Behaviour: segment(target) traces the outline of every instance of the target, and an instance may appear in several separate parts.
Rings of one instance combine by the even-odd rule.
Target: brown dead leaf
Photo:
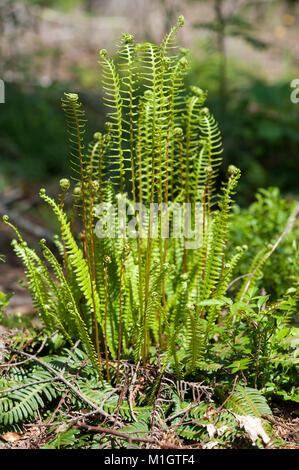
[[[215,408],[213,406],[209,406],[206,411],[203,417],[203,419],[208,420],[213,416],[215,412]]]
[[[14,432],[8,432],[1,435],[0,434],[0,438],[7,442],[14,442],[20,440],[22,437],[23,436],[18,433]]]

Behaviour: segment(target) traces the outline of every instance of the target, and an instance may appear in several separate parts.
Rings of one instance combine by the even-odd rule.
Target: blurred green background
[[[299,1],[245,0],[66,0],[0,0],[0,77],[6,83],[6,103],[0,105],[0,190],[17,181],[28,185],[49,182],[58,175],[68,175],[67,163],[68,151],[60,100],[64,91],[78,91],[87,111],[90,135],[96,130],[101,130],[104,123],[104,109],[101,103],[100,68],[97,63],[98,49],[106,48],[113,53],[115,42],[123,30],[134,34],[138,41],[150,40],[159,41],[181,13],[185,16],[185,26],[179,37],[180,43],[191,50],[192,66],[187,82],[209,90],[208,103],[220,124],[224,139],[224,158],[223,171],[230,162],[243,169],[237,197],[241,206],[251,202],[257,189],[261,187],[278,186],[283,195],[298,195],[299,145],[299,104],[293,104],[290,99],[292,79],[299,78],[299,43],[298,39]]]

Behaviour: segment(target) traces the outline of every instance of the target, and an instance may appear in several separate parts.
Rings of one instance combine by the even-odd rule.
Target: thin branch
[[[228,290],[232,287],[232,285],[235,283],[240,280],[244,278],[252,275],[252,273],[246,273],[248,274],[241,275],[236,278],[229,283],[227,287],[227,291]]]
[[[91,426],[86,424],[82,422],[78,422],[77,426],[88,431],[93,432],[106,434],[118,437],[120,437],[129,441],[133,441],[138,442],[157,445],[157,441],[153,439],[144,437],[133,436],[128,433],[117,431],[113,429],[108,429],[103,427]],[[159,448],[170,449],[180,449],[183,447],[175,446],[167,443],[159,442]]]
[[[37,239],[46,238],[49,242],[53,242],[54,234],[46,229],[36,224],[25,218],[19,213],[13,210],[7,209],[7,207],[0,203],[0,216],[8,215],[13,224],[17,224],[19,228],[30,234],[34,235]]]
[[[44,383],[51,383],[58,380],[58,378],[52,378],[50,379],[46,379],[23,384],[19,386],[8,389],[2,390],[0,390],[0,394],[4,394],[11,393],[18,390],[36,385],[38,385]]]

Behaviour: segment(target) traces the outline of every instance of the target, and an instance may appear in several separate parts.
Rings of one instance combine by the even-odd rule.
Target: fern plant
[[[176,37],[185,20],[180,16],[178,22],[165,37],[160,45],[148,43],[136,44],[132,35],[123,34],[118,45],[118,58],[116,62],[105,50],[100,50],[105,104],[108,109],[105,133],[96,133],[92,142],[87,144],[84,139],[86,118],[77,94],[65,93],[62,102],[70,138],[74,186],[71,216],[64,211],[64,199],[71,186],[68,179],[61,180],[61,193],[57,202],[41,189],[40,196],[52,209],[60,225],[60,238],[54,239],[61,256],[61,263],[42,239],[41,244],[43,257],[27,246],[18,230],[4,216],[4,221],[14,229],[17,235],[12,247],[24,263],[30,292],[47,332],[60,331],[71,345],[79,338],[100,379],[109,381],[109,361],[117,361],[117,382],[121,358],[129,358],[145,364],[158,356],[163,370],[169,366],[179,374],[191,374],[204,364],[223,316],[232,302],[226,294],[235,269],[246,247],[238,247],[228,260],[226,252],[229,235],[229,220],[233,195],[240,175],[240,170],[233,166],[228,168],[228,179],[217,192],[216,180],[221,159],[221,134],[215,119],[205,104],[207,93],[194,85],[186,95],[184,87],[184,77],[189,68],[188,51],[177,48]],[[254,261],[255,280],[268,252],[257,255]],[[185,220],[196,228],[192,240],[186,227]],[[175,226],[179,212],[184,223],[182,232]],[[75,222],[80,222],[81,233],[74,232]],[[118,214],[116,221],[106,214]],[[234,317],[233,321],[236,325],[239,317]],[[237,300],[243,300],[241,292]]]

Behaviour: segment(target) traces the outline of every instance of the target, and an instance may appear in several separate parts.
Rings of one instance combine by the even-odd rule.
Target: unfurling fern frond
[[[85,114],[77,94],[71,93],[65,93],[64,97],[62,100],[62,108],[65,114],[68,132],[70,136],[71,150],[70,154],[71,156],[71,161],[75,174],[75,179],[80,182],[82,191],[85,191],[85,180],[86,176],[85,172],[85,168],[88,162],[85,153],[84,135],[86,131],[85,127],[86,123]]]

